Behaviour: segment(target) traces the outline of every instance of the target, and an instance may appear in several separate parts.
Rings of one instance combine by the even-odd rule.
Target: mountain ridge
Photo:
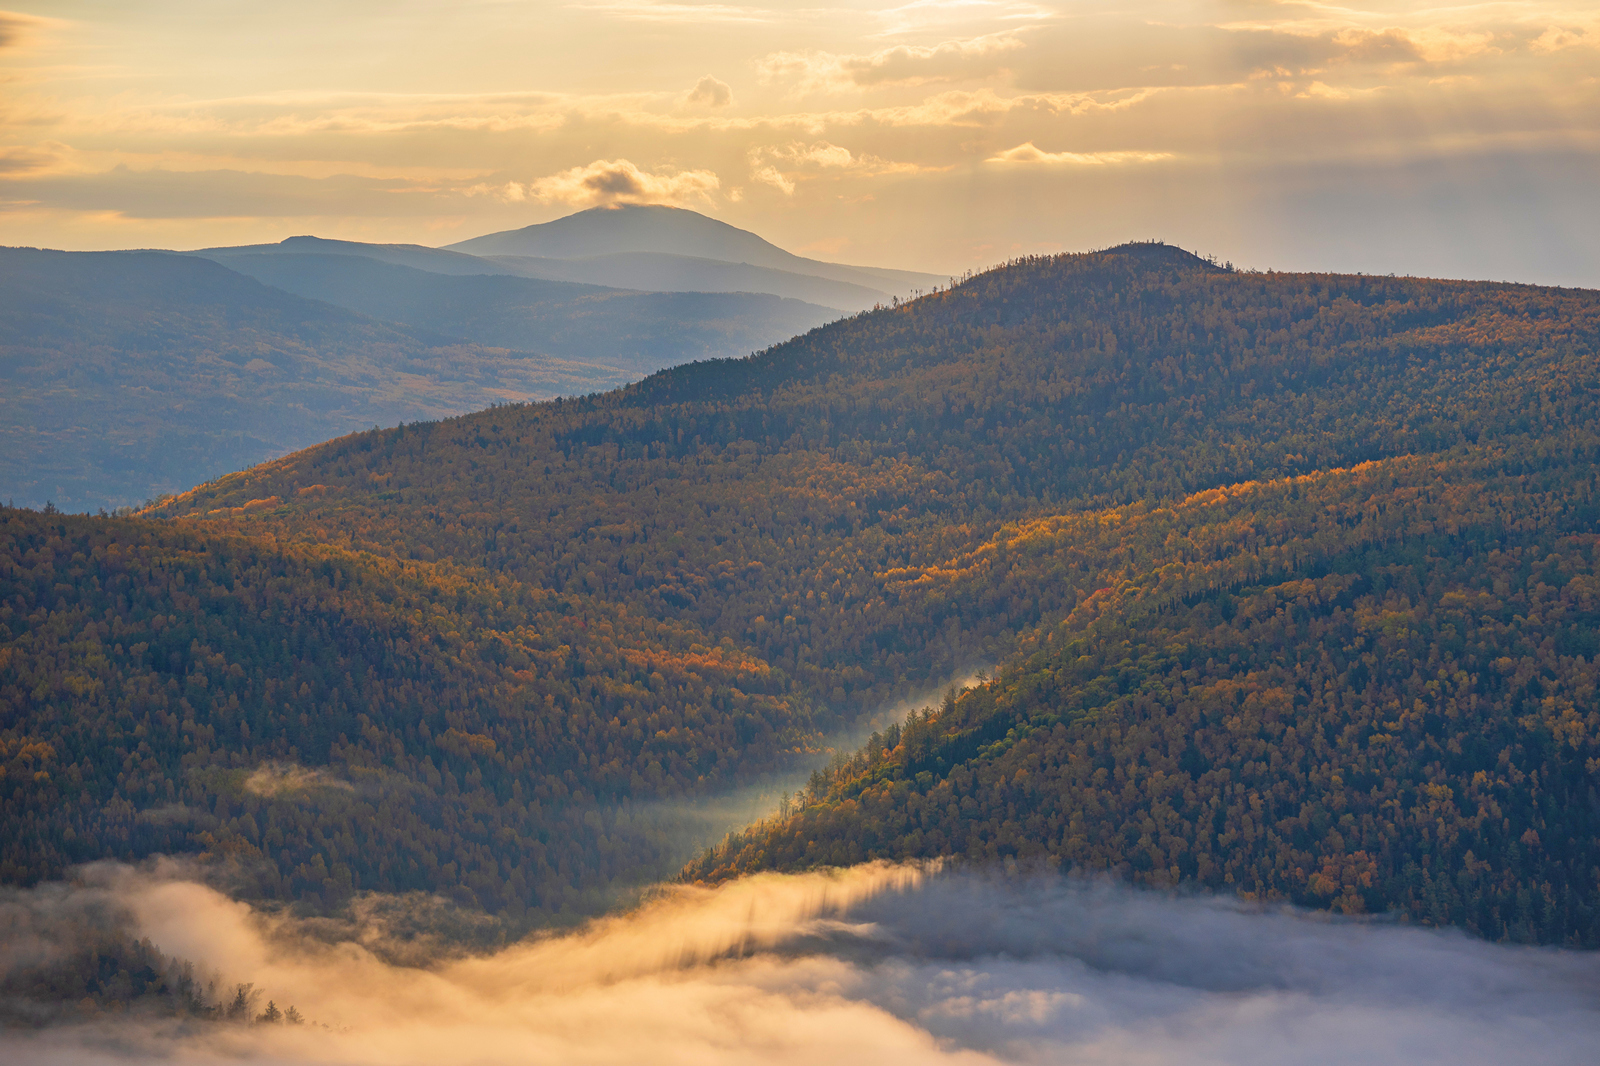
[[[753,291],[799,299],[844,311],[856,311],[892,301],[897,297],[887,289],[765,267],[661,252],[623,252],[569,259],[547,259],[524,256],[485,256],[484,260],[514,268],[525,276],[584,283],[606,284],[649,291],[712,292]]]
[[[1382,910],[1525,941],[1595,943],[1596,887],[1584,865],[1598,838],[1584,760],[1600,757],[1600,719],[1589,716],[1599,443],[1600,293],[1400,278],[1238,273],[1167,248],[1024,259],[911,302],[842,319],[747,357],[673,367],[617,391],[351,435],[191,489],[124,526],[8,512],[25,545],[5,554],[0,695],[11,709],[18,772],[0,779],[5,814],[35,827],[7,866],[12,878],[97,849],[138,858],[154,837],[120,835],[126,818],[179,803],[216,821],[162,829],[162,846],[218,863],[243,853],[262,865],[250,893],[315,911],[365,891],[435,891],[536,924],[576,914],[697,841],[660,835],[638,812],[714,797],[725,784],[815,766],[824,739],[973,662],[998,662],[998,678],[822,769],[800,808],[749,829],[689,868],[691,876],[850,861],[861,848],[979,862],[1009,856],[1019,835],[1072,862],[1322,908]],[[263,796],[243,783],[296,748],[299,771],[335,781],[394,781],[382,816],[331,791]],[[235,539],[311,559],[202,573],[207,544]],[[387,618],[365,666],[318,633],[353,631]],[[186,546],[152,543],[138,567],[124,567],[124,540],[182,535]],[[242,628],[202,632],[192,590]],[[292,623],[305,660],[276,655]],[[30,776],[46,745],[57,786]],[[120,572],[150,591],[118,600]],[[319,839],[312,811],[339,831]]]
[[[860,310],[945,283],[943,276],[919,272],[831,263],[794,255],[749,232],[686,209],[649,205],[614,205],[581,211],[550,222],[482,236],[440,248],[409,244],[372,244],[300,235],[272,244],[201,248],[186,253],[224,262],[243,256],[323,254],[360,257],[442,274],[499,274],[648,291],[760,292],[814,302],[845,311]]]
[[[618,369],[479,345],[396,323],[379,322],[345,308],[284,292],[204,259],[163,252],[64,252],[0,249],[0,355],[7,387],[0,398],[6,424],[0,474],[11,497],[79,510],[136,505],[210,476],[374,424],[429,418],[469,408],[624,379]]]
[[[180,253],[219,261],[241,256],[322,254],[366,258],[441,274],[488,274],[517,272],[485,261],[482,257],[414,244],[376,244],[323,238],[310,235],[290,236],[276,243],[204,248]]]
[[[828,263],[795,255],[748,231],[686,209],[655,205],[606,205],[581,211],[556,220],[472,238],[445,246],[449,250],[489,256],[529,256],[537,258],[577,258],[623,253],[653,252],[740,263],[815,276],[876,289],[888,283],[895,289],[933,286],[947,279],[927,273]]]
[[[182,488],[220,472],[365,425],[444,415],[489,403],[596,391],[674,363],[750,353],[853,310],[894,301],[889,291],[803,274],[654,253],[578,261],[499,261],[411,244],[371,244],[301,235],[274,244],[208,248],[182,254],[156,250],[65,254],[122,257],[77,260],[86,278],[56,285],[76,294],[76,326],[57,336],[29,335],[49,326],[40,314],[56,297],[36,290],[31,317],[16,308],[3,354],[13,370],[0,490],[25,503],[83,509],[127,506]],[[267,349],[242,378],[211,353],[238,346],[226,316],[202,298],[206,283],[167,260],[146,280],[165,279],[166,291],[145,290],[163,309],[167,340],[201,345],[182,349],[216,373],[164,374],[140,382],[145,404],[133,404],[134,392],[108,392],[109,381],[139,365],[151,370],[152,350],[125,350],[119,362],[110,352],[147,343],[138,324],[149,316],[133,307],[119,319],[101,313],[117,286],[139,284],[134,278],[112,279],[107,270],[135,271],[149,256],[186,255],[382,324],[344,327],[392,333],[441,352],[452,344],[482,345],[461,368],[436,357],[426,382],[405,377],[378,359],[361,385],[318,377],[277,421],[249,416],[258,375],[274,361]],[[274,332],[277,353],[300,321],[331,313],[281,303],[286,322],[253,325]],[[389,398],[362,415],[343,408],[351,390]],[[164,403],[176,431],[164,444],[149,403]],[[439,401],[417,404],[400,399],[408,386]],[[490,388],[445,378],[476,378],[492,366]],[[728,228],[741,242],[765,246],[757,236]],[[233,294],[243,308],[260,299],[241,290]],[[110,288],[98,295],[86,279],[91,275]],[[618,289],[618,281],[646,285],[648,290]],[[30,255],[48,250],[11,250],[11,258]],[[201,432],[190,425],[197,420],[217,423]],[[182,305],[199,318],[181,323]],[[186,306],[185,284],[198,287]],[[793,259],[807,269],[827,266]],[[713,223],[694,214],[695,227]],[[105,427],[98,434],[82,418]]]
[[[758,293],[633,291],[604,286],[504,274],[440,275],[398,263],[384,263],[364,257],[282,254],[227,256],[230,268],[281,289],[342,307],[378,320],[394,322],[474,343],[537,352],[550,358],[609,367],[631,378],[678,363],[746,353],[838,317],[834,309]]]

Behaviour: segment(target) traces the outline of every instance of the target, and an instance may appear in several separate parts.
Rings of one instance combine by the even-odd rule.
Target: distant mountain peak
[[[417,249],[429,252],[438,251],[421,245],[406,243],[369,243],[319,237],[314,235],[294,235],[286,238],[279,242],[278,247],[299,251],[338,252],[361,255],[371,255],[374,250],[397,249]]]
[[[751,232],[686,208],[647,204],[610,204],[583,210],[552,221],[490,234],[449,245],[440,251],[492,258],[542,275],[551,260],[595,263],[610,258],[672,256],[687,267],[695,261],[702,261],[685,273],[716,263],[743,268],[749,267],[841,283],[860,290],[852,294],[808,295],[760,287],[771,282],[751,277],[748,283],[758,291],[781,291],[843,308],[857,309],[945,281],[942,276],[909,271],[829,263],[795,255]]]
[[[753,233],[689,209],[660,205],[610,204],[586,209],[552,221],[478,237],[446,246],[449,250],[481,255],[514,255],[561,259],[623,253],[659,252],[781,268],[790,267],[798,258]]]

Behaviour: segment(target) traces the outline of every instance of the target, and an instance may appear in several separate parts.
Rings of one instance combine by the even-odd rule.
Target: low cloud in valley
[[[1216,899],[1147,894],[1100,881],[872,866],[831,873],[761,876],[715,888],[667,887],[636,911],[490,953],[401,966],[360,942],[234,902],[170,869],[96,866],[76,885],[10,891],[0,908],[4,974],[64,949],[48,937],[90,911],[100,923],[122,921],[157,947],[227,981],[253,981],[262,1001],[296,1005],[310,1025],[178,1022],[116,1016],[7,1032],[0,1055],[19,1066],[166,1061],[402,1065],[512,1062],[655,1063],[1313,1063],[1414,1064],[1587,1063],[1600,1039],[1600,959],[1592,954],[1494,945],[1456,933],[1343,920]]]

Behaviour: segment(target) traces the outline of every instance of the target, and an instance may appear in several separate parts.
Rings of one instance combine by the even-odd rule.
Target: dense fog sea
[[[1484,943],[1459,933],[1129,889],[1106,881],[872,864],[833,873],[758,876],[712,889],[665,887],[635,911],[485,955],[439,959],[425,966],[395,965],[377,927],[339,944],[293,920],[266,915],[181,876],[182,868],[94,866],[77,885],[8,892],[0,909],[6,967],[65,946],[48,942],[51,915],[80,906],[87,894],[114,903],[159,947],[229,981],[254,981],[261,1005],[294,1006],[310,1020],[299,1026],[143,1019],[130,1015],[0,1034],[0,1060],[20,1066],[149,1062],[317,1064],[669,1063],[779,1063],[1408,1064],[1592,1063],[1600,1043],[1600,954]]]

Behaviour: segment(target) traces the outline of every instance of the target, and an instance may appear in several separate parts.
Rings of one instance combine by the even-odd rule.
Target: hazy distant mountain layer
[[[643,291],[769,294],[845,311],[863,310],[947,283],[942,275],[829,263],[795,256],[755,235],[691,211],[657,206],[624,205],[589,209],[552,222],[480,237],[441,250],[415,245],[369,244],[297,235],[275,244],[202,249],[193,253],[227,264],[239,257],[327,255],[360,258],[446,275],[498,274]],[[749,311],[749,327],[759,331],[763,304]]]
[[[438,417],[499,402],[599,389],[626,379],[623,371],[468,344],[368,319],[268,287],[205,260],[163,253],[73,253],[0,249],[0,495],[21,504],[79,510],[135,504],[305,445],[378,424]]]
[[[574,259],[555,259],[520,256],[485,256],[484,261],[529,277],[656,291],[714,293],[719,292],[768,293],[846,311],[866,310],[876,305],[888,305],[899,292],[896,286],[873,287],[783,270],[659,252],[633,252]]]
[[[338,240],[303,235],[287,238],[278,243],[210,248],[185,253],[224,262],[230,258],[269,255],[306,256],[317,255],[335,255],[364,259],[446,275],[470,275],[490,273],[520,274],[517,270],[497,266],[480,257],[464,253],[407,244],[378,244]]]
[[[367,244],[302,236],[271,244],[208,249],[187,253],[207,258],[277,285],[262,275],[271,265],[254,263],[267,256],[304,260],[310,257],[339,256],[355,272],[365,260],[444,275],[504,275],[608,288],[659,292],[764,293],[808,302],[839,310],[859,310],[885,303],[917,286],[888,279],[869,278],[870,283],[839,281],[812,274],[666,252],[624,252],[569,258],[518,256],[481,256],[419,246]],[[295,275],[288,263],[274,268],[288,278]],[[930,288],[931,277],[919,283]]]
[[[447,246],[449,250],[491,257],[529,257],[565,260],[645,254],[669,255],[739,264],[813,277],[902,296],[915,288],[925,290],[949,280],[942,276],[916,272],[829,263],[798,256],[774,245],[755,234],[688,210],[657,205],[608,205],[585,210],[554,221],[470,239]]]
[[[160,848],[265,864],[251,892],[329,906],[353,889],[434,888],[508,912],[549,915],[660,861],[671,849],[614,814],[671,797],[703,796],[783,761],[905,688],[994,657],[1008,664],[998,681],[863,757],[901,766],[863,822],[847,767],[806,795],[818,847],[783,850],[787,820],[758,830],[700,867],[713,873],[903,845],[919,854],[1004,854],[1021,827],[1060,859],[1323,905],[1385,907],[1520,938],[1596,942],[1595,807],[1573,769],[1594,757],[1588,602],[1600,299],[1595,293],[1405,279],[1226,273],[1170,248],[1138,246],[1010,266],[912,304],[835,323],[753,358],[679,367],[607,396],[517,407],[338,440],[188,492],[153,513],[183,524],[100,523],[27,534],[61,546],[11,548],[0,693],[18,768],[0,781],[12,819],[30,811],[7,875],[24,880],[96,852],[137,855],[157,844],[123,827],[179,804],[210,818],[160,837]],[[276,632],[305,585],[335,589],[349,617],[393,617],[370,649],[328,650],[302,677]],[[242,536],[260,551],[332,553],[301,576],[163,578],[181,532],[190,552]],[[268,787],[275,780],[350,782],[360,799],[366,773],[393,784],[366,808],[337,814],[348,791]],[[149,560],[127,571],[164,591],[137,603],[105,592],[138,537]],[[453,851],[435,868],[386,858],[406,834]],[[242,621],[226,631],[177,629],[168,648],[141,634],[201,623],[196,603]],[[426,664],[423,629],[481,676]],[[421,567],[403,595],[336,560],[386,573]],[[948,795],[943,814],[995,829],[956,836],[924,808]],[[92,749],[62,723],[96,721]],[[323,809],[340,829],[314,831]]]
[[[77,510],[134,503],[362,426],[453,414],[501,401],[596,391],[677,363],[749,354],[853,310],[891,301],[925,276],[820,263],[791,255],[750,234],[689,211],[631,208],[581,213],[553,224],[559,251],[581,259],[489,259],[445,249],[293,237],[278,244],[208,249],[196,254],[286,291],[403,327],[330,319],[329,312],[224,283],[201,267],[188,272],[147,252],[98,259],[25,249],[0,250],[7,292],[0,305],[0,369],[11,386],[0,406],[0,498]],[[779,262],[792,270],[686,256],[695,248]],[[524,354],[468,351],[483,344]],[[616,291],[619,285],[660,291]]]
[[[614,367],[630,379],[683,362],[746,355],[839,317],[834,309],[763,294],[704,292],[626,292],[594,286],[507,276],[445,276],[349,255],[260,254],[218,257],[219,263],[281,289],[348,308],[372,317],[427,329],[444,336]]]

